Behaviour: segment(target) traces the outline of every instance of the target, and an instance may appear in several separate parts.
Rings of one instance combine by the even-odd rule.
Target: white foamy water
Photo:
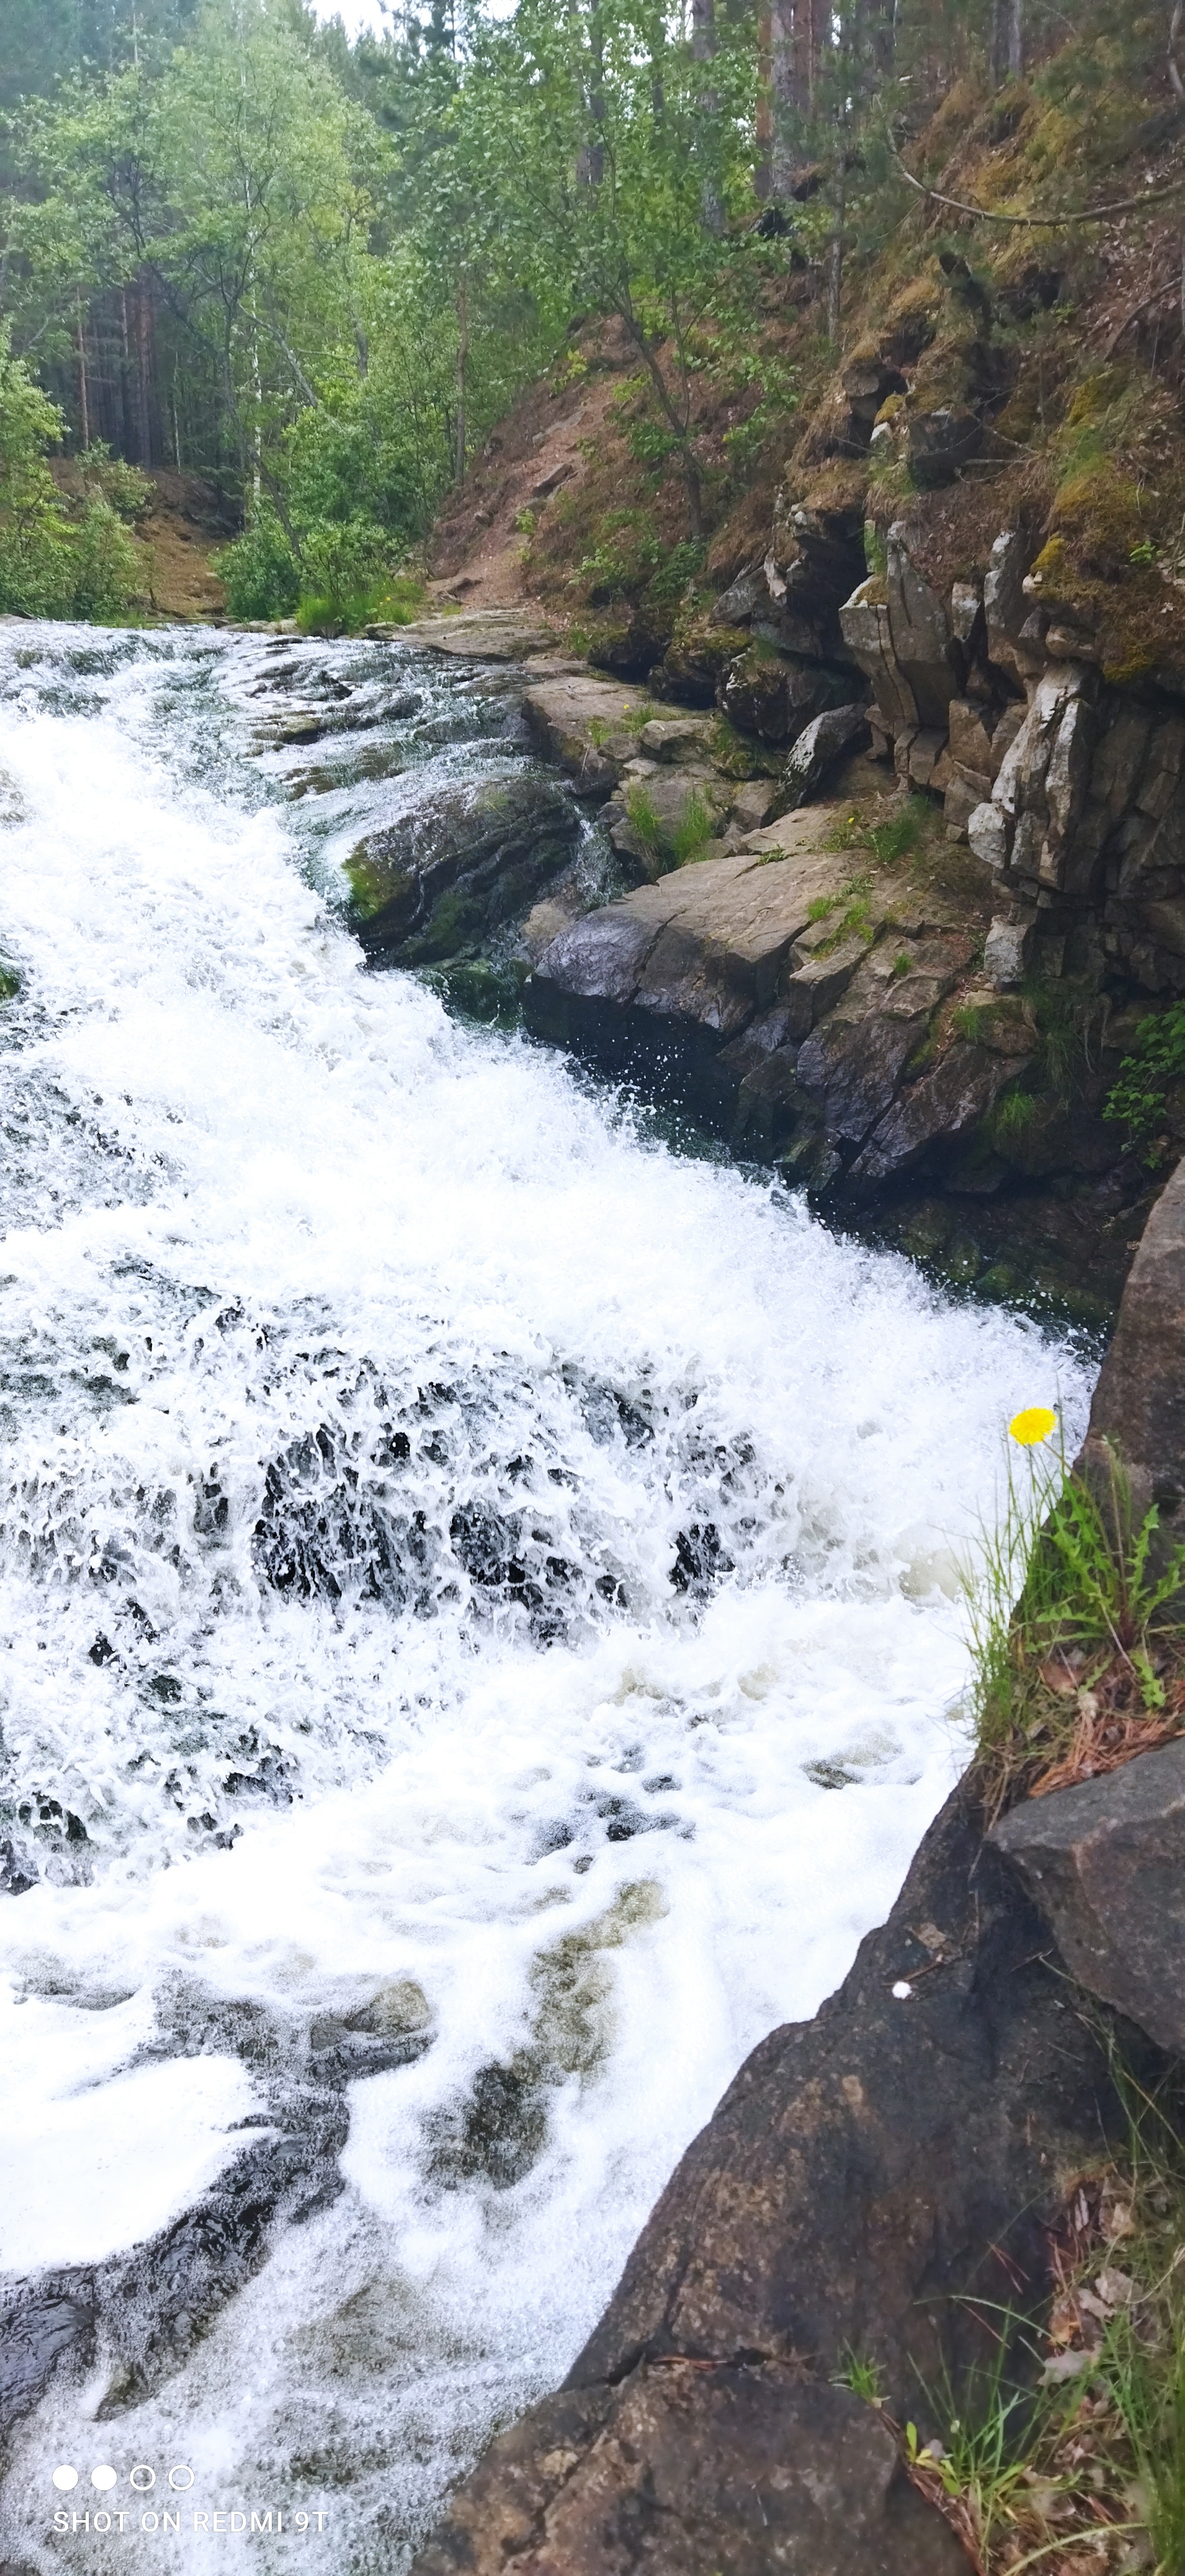
[[[209,639],[102,639],[6,629],[0,652],[0,952],[25,979],[0,1016],[10,1225],[0,1259],[4,1451],[0,1489],[1,2045],[7,2075],[0,2261],[14,2274],[117,2262],[322,2106],[346,2082],[320,2207],[274,2233],[235,2296],[194,2317],[183,2266],[155,2270],[132,2323],[153,2356],[134,2385],[108,2308],[82,2376],[65,2371],[13,2436],[1,2542],[14,2569],[89,2568],[116,2537],[53,2529],[53,2513],[124,2512],[123,2562],[164,2568],[209,2552],[193,2509],[283,2513],[284,2529],[252,2540],[257,2566],[397,2571],[490,2429],[564,2374],[659,2188],[751,2045],[779,2020],[812,2012],[887,1907],[963,1756],[952,1711],[966,1671],[950,1562],[992,1500],[1009,1413],[1057,1396],[1073,1440],[1089,1389],[1084,1364],[1019,1318],[946,1304],[901,1262],[836,1240],[769,1181],[673,1151],[560,1060],[519,1040],[462,1028],[410,977],[370,974],[324,896],[350,827],[415,789],[341,764],[296,805],[248,729],[264,648]],[[314,647],[301,668],[380,699],[400,656]],[[409,2062],[358,2072],[395,2032]],[[428,762],[406,725],[367,733]],[[428,701],[465,686],[418,668]]]

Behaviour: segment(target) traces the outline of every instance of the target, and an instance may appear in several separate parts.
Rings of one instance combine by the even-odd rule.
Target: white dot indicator
[[[912,1985],[904,1980],[899,1980],[892,1985],[891,1992],[894,1999],[901,2000],[911,1998],[913,1991]]]
[[[101,2465],[92,2470],[91,2481],[93,2487],[102,2491],[110,2490],[117,2483],[117,2474],[111,2466]]]
[[[55,2488],[61,2491],[69,2491],[78,2484],[78,2471],[71,2466],[61,2465],[53,2473],[52,2482]]]

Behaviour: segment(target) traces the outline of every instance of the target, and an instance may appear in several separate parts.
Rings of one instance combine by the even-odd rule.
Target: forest
[[[119,616],[136,594],[135,523],[153,470],[202,475],[221,497],[229,536],[220,563],[231,614],[246,619],[302,614],[343,626],[398,609],[398,572],[517,394],[545,371],[580,368],[595,327],[608,321],[628,348],[632,454],[678,490],[677,577],[695,572],[711,533],[775,448],[785,453],[803,366],[783,327],[787,299],[808,290],[810,354],[816,369],[842,348],[849,289],[912,207],[909,147],[960,84],[993,95],[1099,12],[1085,0],[954,0],[707,0],[527,0],[499,15],[464,0],[433,0],[429,16],[388,11],[382,34],[348,35],[301,0],[7,0],[0,109],[0,608],[20,613]],[[1114,35],[1086,55],[1096,83],[1121,72]],[[724,389],[727,425],[705,440],[705,398]]]

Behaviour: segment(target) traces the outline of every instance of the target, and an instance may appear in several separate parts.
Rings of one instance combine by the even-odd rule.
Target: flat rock
[[[427,618],[393,631],[400,642],[462,658],[500,662],[518,662],[546,652],[555,642],[551,630],[539,619],[514,610],[463,611],[454,616]]]
[[[991,1840],[1013,1863],[1054,1931],[1066,1965],[1079,1983],[1137,2023],[1160,2046],[1177,2054],[1185,2050],[1185,1739],[1139,1756],[1111,1773],[1018,1805],[994,1828]]]
[[[685,711],[655,703],[645,689],[625,682],[613,682],[583,672],[546,679],[529,687],[523,699],[523,714],[539,750],[565,767],[579,794],[605,798],[619,782],[627,764],[637,758],[642,727],[664,723],[687,727]]]
[[[788,817],[771,831],[751,836],[765,847],[688,865],[573,923],[544,952],[524,996],[528,1016],[557,1035],[566,1035],[573,1000],[688,1022],[721,1040],[736,1035],[748,1019],[771,1002],[791,944],[808,926],[812,903],[837,899],[851,867],[843,855],[820,853],[806,818]]]

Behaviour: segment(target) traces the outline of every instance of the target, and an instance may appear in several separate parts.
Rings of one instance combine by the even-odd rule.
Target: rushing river
[[[510,680],[385,647],[0,627],[0,955],[22,978],[0,1015],[6,1239],[0,1255],[0,1771],[1,2267],[64,2342],[60,2371],[11,2437],[0,2558],[13,2571],[208,2564],[201,2512],[248,2533],[257,2568],[398,2571],[488,2432],[564,2374],[659,2188],[749,2048],[778,2020],[811,2013],[886,1909],[963,1756],[956,1707],[966,1668],[951,1561],[992,1501],[1010,1411],[1059,1396],[1072,1438],[1090,1381],[1084,1361],[1020,1318],[948,1303],[899,1260],[836,1239],[768,1178],[671,1145],[646,1118],[530,1042],[460,1024],[411,976],[368,972],[342,918],[342,858],[375,819],[526,756]],[[333,711],[315,749],[282,737],[295,704]]]

